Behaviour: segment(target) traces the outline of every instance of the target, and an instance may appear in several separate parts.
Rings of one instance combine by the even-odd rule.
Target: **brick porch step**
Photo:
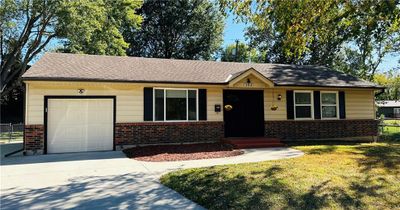
[[[278,147],[282,147],[286,146],[285,144],[281,143],[281,140],[277,138],[254,137],[236,137],[234,138],[225,138],[222,142],[227,143],[233,145],[233,147],[238,149],[251,148],[259,148]]]

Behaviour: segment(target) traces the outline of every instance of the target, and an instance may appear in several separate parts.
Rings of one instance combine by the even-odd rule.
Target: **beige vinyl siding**
[[[268,108],[270,107],[265,107],[265,120],[287,120],[286,109],[286,90],[310,90],[317,91],[315,90],[324,91],[344,91],[345,93],[346,115],[346,119],[375,119],[375,107],[374,90],[368,89],[346,89],[324,88],[312,87],[308,88],[304,87],[286,87],[280,87],[275,90],[275,99],[277,96],[278,91],[282,91],[281,93],[283,98],[280,102],[276,100],[274,101],[279,107],[277,111],[273,111]],[[272,93],[268,93],[268,89],[266,89],[265,96],[265,105],[271,104],[272,98]]]
[[[274,89],[276,90],[270,89],[265,89],[264,92],[264,117],[265,121],[281,120],[285,120],[287,119],[286,104],[286,91],[282,89]],[[274,111],[270,109],[272,105],[274,105],[278,106],[278,109]],[[282,97],[281,101],[277,99],[280,93]]]
[[[223,97],[223,89],[221,88],[208,88],[207,91],[207,120],[210,121],[223,121]],[[218,104],[222,106],[221,112],[215,112],[215,105]]]
[[[219,103],[223,107],[223,89],[239,89],[243,90],[252,88],[237,88],[239,87],[230,88],[220,85],[195,85],[173,84],[143,84],[121,83],[82,82],[81,82],[44,82],[36,81],[27,83],[26,102],[26,124],[43,124],[44,116],[44,95],[56,95],[77,96],[80,88],[86,89],[84,95],[107,95],[116,96],[117,103],[116,118],[117,122],[143,122],[143,87],[164,87],[187,88],[203,88],[207,89],[207,117],[208,121],[223,121],[223,110],[217,114],[214,110],[214,106]],[[286,90],[331,90],[335,91],[344,90],[346,101],[346,119],[375,119],[374,98],[374,91],[366,89],[343,89],[291,87],[277,87],[264,89],[264,118],[266,121],[283,120],[287,120],[286,107]],[[277,105],[278,109],[274,111],[270,109],[272,105]],[[282,101],[277,99],[280,93],[282,96]],[[253,78],[252,82],[257,82],[257,78]],[[258,84],[254,89],[262,89],[264,88],[255,88],[259,86]]]
[[[116,119],[117,122],[136,122],[143,121],[143,88],[136,86],[125,86],[111,85],[91,84],[74,83],[70,84],[62,84],[56,85],[52,84],[46,85],[38,84],[28,84],[29,88],[29,92],[27,100],[28,108],[27,106],[26,124],[43,124],[44,116],[44,95],[58,95],[75,96],[80,95],[99,96],[103,95],[116,96],[116,102],[117,106]],[[78,94],[79,87],[85,89],[84,94]]]
[[[346,119],[375,119],[374,96],[374,92],[370,90],[349,90],[345,92],[346,114]]]
[[[44,96],[56,95],[75,96],[94,95],[99,96],[103,95],[116,96],[116,123],[129,122],[143,122],[143,111],[144,107],[143,102],[143,91],[144,85],[140,85],[119,83],[107,83],[73,82],[31,82],[27,84],[26,119],[26,124],[44,124]],[[208,121],[223,121],[223,114],[214,112],[214,104],[222,104],[222,88],[206,88],[208,97],[207,106]],[[155,85],[153,84],[150,86],[171,87],[171,85]],[[84,94],[78,94],[78,89],[82,89],[85,89]],[[188,88],[197,88],[192,86],[186,86]],[[179,85],[179,88],[184,88],[185,86]]]
[[[253,75],[250,75],[245,78],[244,78],[232,86],[235,88],[247,88],[245,89],[254,88],[265,88],[267,87],[266,84]],[[247,82],[249,78],[252,86],[247,86]]]

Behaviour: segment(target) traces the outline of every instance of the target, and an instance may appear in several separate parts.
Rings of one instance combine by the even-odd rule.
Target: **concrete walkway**
[[[304,154],[300,151],[288,148],[270,148],[266,149],[251,149],[245,150],[245,154],[239,156],[224,158],[188,161],[166,162],[144,162],[129,159],[120,151],[110,152],[75,153],[50,155],[19,157],[13,157],[2,159],[0,168],[1,172],[1,209],[64,209],[68,208],[89,209],[202,209],[202,207],[185,198],[178,193],[160,184],[158,180],[162,174],[173,170],[188,168],[252,162],[297,157]]]

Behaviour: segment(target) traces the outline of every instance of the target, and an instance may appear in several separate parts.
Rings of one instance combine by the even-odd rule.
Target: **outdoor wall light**
[[[246,83],[245,81],[244,86],[249,87],[253,86],[252,85],[250,78],[247,78]]]
[[[79,90],[78,88],[78,93],[81,94],[85,93],[85,89],[81,88]]]
[[[277,99],[278,100],[280,101],[282,99],[282,95],[280,94],[278,94]]]

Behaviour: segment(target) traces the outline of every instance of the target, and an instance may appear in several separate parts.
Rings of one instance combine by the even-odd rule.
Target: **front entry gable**
[[[234,88],[269,88],[274,87],[274,83],[270,80],[253,68],[250,68],[250,69],[240,72],[234,75],[230,75],[227,80],[228,82],[228,86]]]

